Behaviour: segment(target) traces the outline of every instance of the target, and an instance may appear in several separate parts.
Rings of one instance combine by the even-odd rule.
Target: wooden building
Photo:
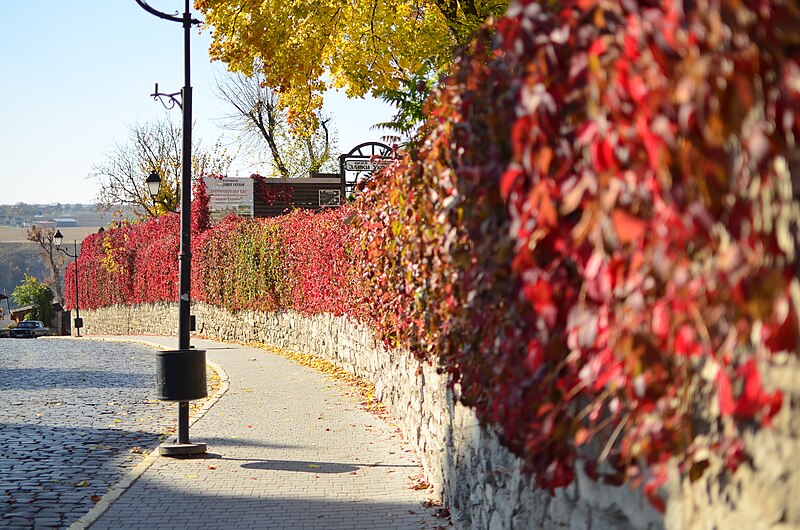
[[[255,181],[253,193],[253,217],[273,217],[283,215],[297,208],[315,210],[340,206],[342,202],[341,192],[342,182],[339,174],[317,173],[308,178],[293,178],[289,179],[269,178],[260,178]]]

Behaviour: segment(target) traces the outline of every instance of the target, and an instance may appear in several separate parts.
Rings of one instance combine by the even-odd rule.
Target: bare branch
[[[279,106],[277,93],[266,87],[266,81],[262,74],[249,76],[239,73],[216,79],[216,90],[218,98],[231,105],[233,111],[225,117],[227,129],[238,131],[251,154],[265,154],[279,177],[296,177],[307,176],[312,171],[318,171],[327,163],[332,169],[336,164],[329,158],[333,148],[329,128],[330,119],[320,120],[320,127],[308,137],[301,137],[294,134],[289,125],[286,111]]]
[[[33,226],[27,230],[27,240],[36,243],[39,248],[39,252],[49,269],[50,275],[44,283],[53,290],[56,300],[60,303],[64,304],[63,291],[62,270],[65,264],[65,257],[57,252],[54,240],[55,229],[51,228],[44,228],[37,226]]]

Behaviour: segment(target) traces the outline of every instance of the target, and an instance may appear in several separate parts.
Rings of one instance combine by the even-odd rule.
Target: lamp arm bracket
[[[171,110],[176,106],[182,109],[182,92],[168,93],[160,93],[158,90],[158,84],[156,82],[154,92],[149,95],[156,101],[159,101],[167,110]]]
[[[184,23],[184,17],[180,17],[177,12],[173,15],[168,14],[160,11],[150,6],[143,0],[135,0],[137,4],[149,13],[163,19],[176,22]],[[202,24],[202,21],[192,18],[189,19],[191,24]]]
[[[164,201],[163,200],[159,201],[158,201],[154,198],[153,197],[153,202],[154,206],[156,206],[161,205],[163,208],[172,213],[179,213],[179,210],[173,209]]]
[[[64,249],[58,246],[55,249],[63,253],[69,257],[75,259],[77,259],[77,255],[73,255]]]
[[[171,21],[182,22],[182,18],[178,17],[177,11],[174,15],[167,14],[155,9],[142,0],[135,0],[137,4],[141,7],[146,11],[160,18]]]

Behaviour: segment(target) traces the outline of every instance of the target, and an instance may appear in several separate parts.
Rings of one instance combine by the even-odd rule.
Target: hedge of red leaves
[[[608,2],[564,0],[556,3],[516,2],[495,26],[492,46],[489,30],[458,58],[457,68],[428,111],[429,119],[408,155],[365,187],[355,205],[319,214],[298,212],[268,221],[230,217],[208,229],[200,206],[195,214],[193,298],[229,308],[347,313],[369,324],[390,344],[406,346],[421,359],[437,361],[461,383],[461,397],[484,421],[498,426],[504,443],[527,461],[541,486],[552,488],[569,484],[580,461],[589,475],[608,480],[642,483],[656,506],[667,460],[676,456],[683,472],[694,478],[706,467],[709,452],[721,456],[732,470],[746,459],[738,432],[768,424],[781,405],[781,394],[763,388],[757,366],[775,351],[797,349],[796,273],[798,202],[792,175],[799,174],[800,94],[800,11],[795,3],[775,0],[720,0],[716,2]],[[81,303],[87,307],[176,299],[177,216],[167,216],[144,224],[126,225],[86,239],[81,256]]]
[[[245,309],[267,311],[291,308],[303,313],[320,312],[344,314],[351,287],[351,266],[343,242],[351,236],[352,229],[342,220],[351,213],[345,208],[316,215],[302,210],[274,219],[253,219],[229,216],[210,228],[207,196],[201,180],[195,186],[192,208],[192,299],[216,304],[234,311]],[[94,308],[117,304],[132,304],[177,300],[180,215],[168,214],[137,224],[119,223],[110,229],[88,237],[83,241],[79,263],[79,299],[82,307]],[[69,265],[65,275],[69,296],[67,303],[71,308],[74,297],[74,265]]]

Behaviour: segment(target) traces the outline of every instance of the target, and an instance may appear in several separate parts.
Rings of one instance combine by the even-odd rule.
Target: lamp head
[[[161,179],[157,172],[154,169],[147,178],[146,183],[148,187],[148,191],[152,199],[155,200],[159,192],[161,183]]]
[[[57,248],[60,247],[63,241],[63,236],[60,231],[61,230],[57,230],[53,238],[53,240]]]

